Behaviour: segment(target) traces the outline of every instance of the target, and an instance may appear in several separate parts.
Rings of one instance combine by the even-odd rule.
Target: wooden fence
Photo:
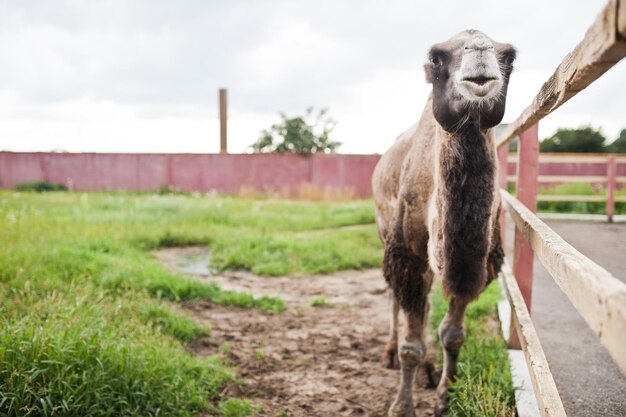
[[[507,143],[516,136],[520,137],[517,168],[517,199],[502,189],[503,206],[516,225],[513,267],[505,263],[502,275],[502,282],[512,308],[513,326],[509,343],[512,348],[523,348],[539,407],[542,416],[562,417],[566,415],[553,378],[530,316],[533,263],[533,252],[546,268],[550,274],[606,348],[621,370],[626,374],[626,285],[569,245],[535,215],[537,198],[539,157],[538,134],[538,122],[597,79],[626,55],[626,0],[611,0],[604,8],[583,39],[565,58],[529,105],[516,120],[504,129],[498,139],[500,166],[507,167]],[[507,186],[506,169],[501,169],[500,185]]]
[[[588,183],[603,189],[605,195],[571,195],[537,194],[537,201],[547,201],[600,202],[605,203],[607,219],[611,223],[615,210],[615,202],[626,202],[626,196],[616,196],[616,190],[626,188],[626,154],[610,154],[540,153],[538,160],[539,165],[537,180],[539,184],[552,185],[567,183]],[[507,155],[507,174],[516,171],[518,156],[515,152]],[[507,183],[516,183],[517,175],[506,175]]]

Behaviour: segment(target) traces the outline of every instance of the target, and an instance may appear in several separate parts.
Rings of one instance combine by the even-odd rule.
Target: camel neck
[[[496,168],[495,152],[489,135],[476,129],[469,129],[453,135],[449,134],[442,137],[439,149],[439,164],[436,195],[436,203],[440,221],[440,235],[443,241],[442,251],[445,255],[441,261],[442,271],[458,288],[453,288],[461,294],[469,294],[474,292],[476,280],[486,280],[486,261],[490,244],[489,230],[493,205]],[[469,274],[474,276],[461,279]]]

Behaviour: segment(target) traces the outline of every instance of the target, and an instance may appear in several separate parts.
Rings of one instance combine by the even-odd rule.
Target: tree
[[[613,153],[626,153],[626,129],[622,129],[618,138],[610,144],[607,147],[607,151]]]
[[[342,143],[330,140],[329,136],[337,123],[327,115],[327,109],[322,109],[315,114],[312,107],[307,109],[305,115],[289,118],[281,112],[281,122],[273,125],[267,130],[263,130],[257,142],[250,146],[254,153],[285,153],[310,154],[322,152],[327,153],[335,151]]]
[[[561,152],[584,153],[601,153],[606,152],[605,143],[606,139],[600,131],[588,126],[576,129],[569,129],[559,128],[552,137],[544,139],[540,144],[540,152]]]

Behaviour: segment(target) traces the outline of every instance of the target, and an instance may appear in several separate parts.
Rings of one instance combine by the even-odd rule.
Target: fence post
[[[616,174],[616,162],[615,155],[612,154],[607,157],[607,192],[606,211],[608,223],[613,221],[615,201]]]
[[[539,160],[538,123],[534,125],[520,135],[517,166],[517,199],[533,212],[536,212],[538,182]],[[532,249],[520,230],[516,228],[515,235],[513,266],[513,272],[529,312],[531,313],[533,272],[533,253]],[[510,348],[519,349],[521,346],[515,330],[511,328],[509,343]]]
[[[220,129],[220,153],[224,154],[227,153],[227,89],[219,89],[219,107]]]
[[[507,159],[508,155],[508,144],[504,144],[498,148],[499,174],[499,186],[506,190],[508,187],[507,177],[508,171],[508,163]],[[504,247],[506,240],[506,217],[504,205],[502,205],[500,216],[500,227],[501,239],[503,247]]]

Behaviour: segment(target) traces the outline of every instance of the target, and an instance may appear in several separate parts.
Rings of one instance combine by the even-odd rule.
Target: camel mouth
[[[489,76],[478,76],[476,77],[466,77],[462,79],[462,81],[469,82],[477,85],[482,86],[486,84],[491,81],[495,81],[499,79],[497,77]]]
[[[495,96],[500,89],[502,78],[491,72],[480,74],[475,73],[470,75],[458,76],[456,83],[458,90],[466,99],[471,101],[488,99],[489,98]]]

